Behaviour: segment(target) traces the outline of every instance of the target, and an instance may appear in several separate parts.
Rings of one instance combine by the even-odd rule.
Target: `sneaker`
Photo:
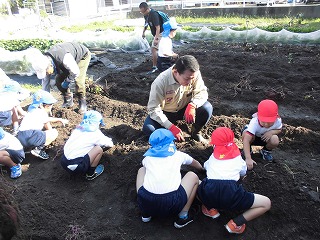
[[[15,129],[17,130],[13,130],[12,135],[16,137],[19,131],[19,129]]]
[[[90,176],[91,175],[86,174],[86,179],[88,180],[92,180],[94,179],[103,173],[104,169],[104,166],[101,164],[99,164],[96,168],[94,174]]]
[[[202,206],[202,212],[205,216],[210,217],[214,219],[219,217],[220,215],[220,213],[218,212],[219,211],[213,208],[209,210],[203,205]]]
[[[14,178],[18,178],[22,175],[21,164],[18,164],[10,168],[11,172],[11,178],[16,179]]]
[[[152,217],[151,216],[147,217],[142,216],[141,218],[143,223],[144,222],[145,223],[150,222]]]
[[[177,219],[174,223],[174,227],[179,229],[184,227],[190,223],[193,222],[193,215],[192,217],[190,213],[189,213],[187,218],[183,219],[179,217]]]
[[[152,71],[150,71],[146,74],[151,74],[156,72],[157,70],[158,72],[158,68],[155,66],[153,66],[151,70]]]
[[[261,148],[260,153],[264,161],[265,160],[271,162],[273,161],[273,157],[271,153],[272,152],[264,149],[262,149]]]
[[[237,226],[232,219],[225,225],[225,227],[228,231],[230,233],[240,234],[243,233],[246,227],[246,224],[240,225],[242,226]]]
[[[31,154],[35,156],[45,160],[49,159],[49,155],[43,150],[36,147],[37,148],[35,148],[31,150]]]

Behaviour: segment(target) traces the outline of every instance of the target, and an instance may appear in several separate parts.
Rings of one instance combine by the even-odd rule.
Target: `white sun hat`
[[[36,73],[38,79],[44,79],[47,73],[46,72],[47,69],[50,63],[50,61],[47,56],[42,55],[40,56],[32,62],[32,66],[34,70]]]

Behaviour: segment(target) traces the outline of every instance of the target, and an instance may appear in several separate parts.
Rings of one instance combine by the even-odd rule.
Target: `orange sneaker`
[[[203,205],[202,206],[202,213],[206,216],[210,217],[214,219],[220,216],[220,213],[218,212],[219,211],[213,208],[209,210]]]
[[[240,234],[243,233],[246,227],[246,224],[240,225],[242,226],[237,226],[232,219],[225,225],[225,227],[228,231],[230,233]]]

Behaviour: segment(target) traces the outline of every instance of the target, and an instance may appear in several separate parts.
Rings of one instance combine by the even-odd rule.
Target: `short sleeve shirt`
[[[50,120],[50,119],[47,112],[43,109],[37,108],[27,113],[24,117],[19,128],[19,131],[34,130],[41,130],[44,128],[44,124],[48,123]]]
[[[148,24],[150,28],[151,32],[151,33],[154,37],[156,33],[156,26],[159,26],[160,24],[160,33],[164,32],[163,31],[163,22],[161,17],[158,12],[152,9],[151,10],[147,16],[144,16],[146,24]]]
[[[193,158],[187,154],[179,151],[176,151],[172,156],[164,157],[152,157],[148,156],[143,159],[142,164],[146,168],[146,172],[143,185],[146,190],[152,193],[157,194],[162,194],[174,191],[178,189],[181,183],[181,176],[180,169],[183,164],[189,165],[193,162]]]
[[[112,139],[106,136],[102,133],[100,129],[95,130],[97,131],[91,132],[84,132],[78,129],[75,129],[67,141],[64,147],[64,154],[68,160],[73,159],[84,156],[95,146],[101,146],[112,147],[113,145]]]
[[[249,133],[258,137],[260,137],[265,133],[271,130],[280,130],[282,127],[282,122],[281,118],[277,118],[273,125],[271,127],[267,128],[261,126],[258,119],[255,115],[252,116],[255,116],[251,119],[247,129],[245,130]]]
[[[171,38],[167,37],[162,37],[159,43],[158,54],[159,57],[166,57],[171,56],[173,55],[173,51],[172,42]]]

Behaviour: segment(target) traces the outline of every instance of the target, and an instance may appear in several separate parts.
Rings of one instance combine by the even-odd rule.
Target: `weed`
[[[77,224],[72,224],[68,225],[69,229],[65,234],[65,240],[85,240],[86,238],[85,233],[87,232],[84,230],[84,226],[81,226]]]
[[[292,63],[293,59],[293,53],[289,53],[288,56],[288,63]]]
[[[249,80],[250,76],[248,75],[242,75],[244,76],[240,76],[240,82],[236,84],[235,85],[233,89],[234,89],[234,92],[233,97],[236,97],[239,92],[241,93],[242,89],[246,89],[251,90],[251,85],[250,87],[251,81]]]

